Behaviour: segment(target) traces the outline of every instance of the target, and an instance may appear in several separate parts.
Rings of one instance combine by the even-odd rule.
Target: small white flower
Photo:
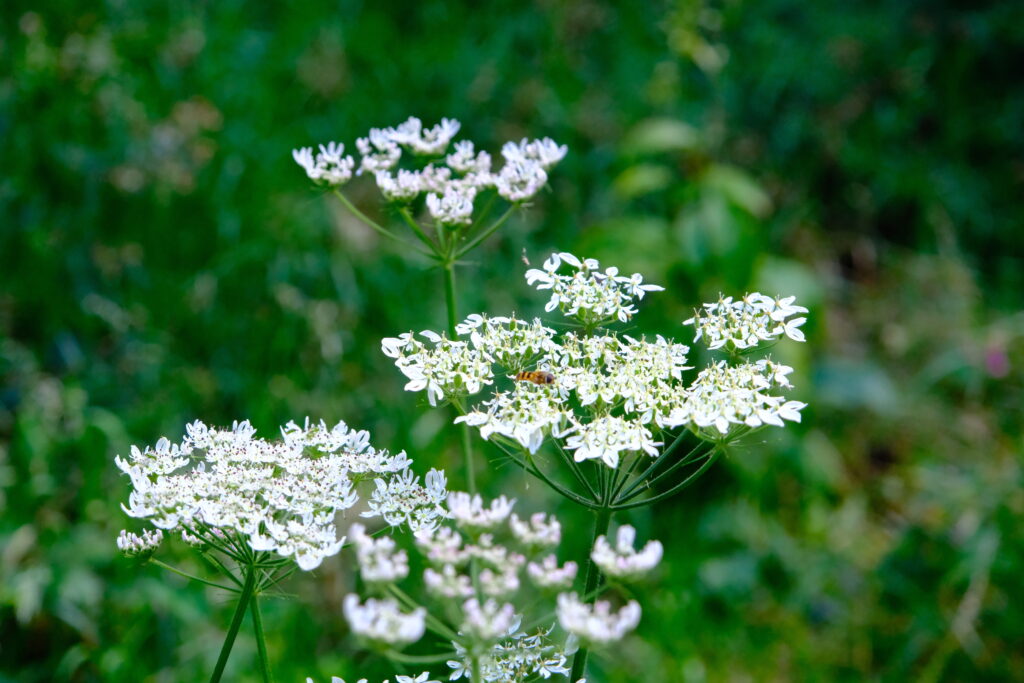
[[[578,462],[589,459],[600,459],[609,467],[614,468],[618,466],[621,452],[629,452],[642,451],[655,458],[659,452],[658,448],[663,443],[654,441],[650,430],[641,424],[616,416],[604,416],[579,426],[575,432],[566,440],[565,449],[574,451],[574,459]]]
[[[464,140],[454,144],[454,152],[446,157],[446,164],[455,171],[463,174],[482,175],[489,175],[491,170],[491,156],[485,151],[475,152],[474,143],[468,140]]]
[[[618,530],[614,549],[603,534],[597,538],[590,557],[606,575],[625,580],[635,580],[650,572],[662,560],[663,548],[659,541],[651,541],[638,553],[634,547],[636,532],[632,526],[621,525]]]
[[[419,640],[425,632],[426,609],[420,607],[408,614],[401,611],[396,601],[391,599],[377,600],[372,598],[367,600],[365,604],[360,604],[359,597],[351,593],[343,600],[343,610],[346,618],[355,634],[371,642],[389,646],[403,646]]]
[[[544,263],[542,269],[530,269],[525,274],[527,283],[540,290],[549,289],[553,292],[544,310],[553,311],[558,308],[564,315],[577,318],[585,325],[603,324],[613,320],[627,322],[637,311],[632,300],[642,298],[647,291],[662,291],[660,286],[643,284],[641,274],[634,274],[629,277],[619,276],[617,268],[611,267],[600,272],[598,260],[590,259],[580,259],[569,253],[553,253]],[[567,276],[558,272],[564,262],[576,270],[573,274]]]
[[[152,554],[155,550],[162,542],[164,536],[163,531],[159,529],[153,530],[144,530],[141,536],[140,536],[122,529],[117,539],[117,545],[120,551],[128,557],[133,557]]]
[[[360,164],[358,173],[367,172],[373,174],[382,171],[388,171],[397,165],[401,157],[401,148],[392,139],[393,129],[371,129],[367,137],[356,139],[356,146],[362,158]]]
[[[558,596],[557,611],[559,623],[565,630],[594,645],[606,645],[620,640],[638,625],[641,614],[640,605],[635,601],[631,601],[617,612],[613,612],[609,602],[600,601],[592,605],[584,604],[575,593],[563,593]]]
[[[578,568],[577,563],[570,561],[565,563],[562,567],[558,567],[557,558],[553,555],[547,555],[540,563],[530,562],[527,566],[527,573],[534,584],[541,588],[550,589],[561,589],[568,588],[576,578]]]
[[[404,203],[414,200],[422,190],[422,180],[418,172],[400,169],[394,177],[389,170],[378,170],[375,174],[376,183],[383,196],[389,201]]]
[[[699,311],[683,323],[696,327],[694,342],[703,339],[710,349],[722,348],[728,344],[740,350],[756,346],[761,342],[773,340],[783,335],[800,342],[805,340],[804,334],[798,328],[806,322],[806,317],[792,318],[796,314],[808,312],[805,307],[794,305],[795,297],[777,299],[755,292],[746,295],[736,302],[730,297],[720,297],[718,302],[704,304],[704,312]]]
[[[517,540],[527,546],[540,548],[557,546],[561,540],[561,526],[557,519],[544,513],[535,513],[527,520],[520,520],[518,516],[512,513],[509,524],[510,529]]]
[[[473,495],[463,492],[451,492],[447,502],[451,517],[459,527],[478,531],[491,529],[505,522],[512,510],[516,499],[508,499],[503,495],[496,499],[492,500],[489,507],[484,507],[482,498],[479,494]]]
[[[359,523],[351,525],[348,536],[356,547],[356,552],[362,578],[369,583],[391,583],[405,578],[409,572],[408,557],[406,551],[397,549],[395,541],[389,537],[383,537],[376,539],[366,534],[365,527]]]
[[[543,188],[548,178],[543,166],[538,161],[527,159],[506,159],[505,164],[495,178],[494,182],[498,193],[506,200],[513,203],[527,201]]]
[[[453,565],[445,564],[440,572],[427,568],[423,574],[424,584],[428,591],[441,597],[453,599],[465,599],[470,597],[475,593],[469,576],[459,573]]]
[[[392,131],[391,140],[408,148],[416,154],[434,156],[444,154],[450,142],[460,128],[460,124],[457,120],[445,118],[437,125],[429,129],[424,129],[421,120],[415,117],[411,117]]]
[[[434,219],[445,225],[467,225],[472,223],[473,201],[476,194],[476,189],[472,187],[461,187],[450,183],[442,196],[432,192],[426,196],[426,204],[429,212]]]
[[[524,138],[520,143],[506,142],[502,149],[502,154],[508,161],[533,161],[538,163],[547,171],[564,158],[568,150],[565,145],[559,145],[549,138],[531,141]]]
[[[482,606],[476,598],[472,598],[463,603],[463,622],[460,629],[465,635],[480,641],[492,641],[508,633],[518,622],[513,605],[508,603],[500,604],[492,599],[486,601]]]
[[[310,179],[334,187],[340,186],[348,182],[353,175],[354,163],[352,156],[344,156],[344,145],[340,143],[330,142],[325,146],[320,144],[318,153],[314,156],[312,148],[301,148],[293,150],[292,155],[294,160],[303,168]]]

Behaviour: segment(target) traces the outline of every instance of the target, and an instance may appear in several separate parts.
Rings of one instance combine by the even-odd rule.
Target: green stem
[[[512,214],[517,206],[513,204],[489,227],[483,232],[474,238],[466,245],[457,251],[457,258],[460,258],[474,249],[487,238],[502,226]]]
[[[584,591],[584,595],[593,597],[587,598],[587,603],[592,604],[596,598],[597,589],[601,581],[601,575],[600,570],[589,556],[588,550],[587,570]],[[611,508],[605,502],[605,506],[598,510],[596,518],[590,547],[592,548],[598,537],[607,534],[612,514]],[[569,681],[577,681],[585,676],[586,664],[588,656],[588,649],[582,646],[574,656],[572,668]]]
[[[456,282],[454,270],[455,265],[453,261],[447,259],[443,264],[444,281],[447,313],[448,317],[448,331],[450,340],[457,336],[455,328],[458,320],[456,292]],[[474,462],[472,446],[472,437],[470,425],[463,423],[461,427],[461,438],[460,443],[466,472],[467,488],[471,495],[477,492]]]
[[[159,560],[155,559],[150,559],[152,563],[167,570],[186,578],[216,588],[238,594],[238,589],[228,586],[224,586],[208,580],[189,574]]]
[[[218,683],[221,679],[229,656],[255,587],[256,571],[251,567],[246,570],[245,579],[234,614],[223,644],[218,660],[209,683]]]
[[[250,611],[257,643],[261,674],[263,678],[264,683],[271,683],[272,679],[265,641],[265,637],[258,602],[258,596],[254,595],[251,600],[250,605]]]
[[[403,207],[399,209],[399,213],[418,239],[422,242],[436,255],[440,254],[438,247],[434,244],[409,212],[408,207]]]
[[[670,489],[651,498],[614,505],[612,509],[618,511],[647,506],[655,504],[673,496],[693,483],[711,467],[717,459],[721,452],[720,448],[716,448],[708,455],[706,460],[701,467],[681,482],[675,485]],[[635,492],[634,496],[639,494]]]
[[[435,255],[426,251],[415,245],[408,242],[371,219],[358,209],[344,194],[334,189],[334,193],[346,208],[358,219],[366,225],[380,234],[400,243],[404,246],[424,255],[433,257]]]

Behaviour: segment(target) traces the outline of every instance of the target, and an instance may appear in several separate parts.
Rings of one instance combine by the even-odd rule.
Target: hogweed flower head
[[[355,484],[365,479],[374,479],[379,487],[395,487],[388,506],[379,501],[375,512],[390,522],[426,527],[445,512],[440,508],[445,496],[443,475],[425,501],[414,496],[414,479],[406,453],[393,454],[371,447],[368,432],[349,429],[343,422],[330,429],[325,423],[285,426],[278,442],[257,438],[250,422],[235,423],[230,430],[215,429],[197,421],[187,426],[185,439],[176,444],[162,437],[154,447],[141,450],[133,446],[128,458],[116,457],[116,465],[130,477],[133,488],[127,506],[121,506],[129,516],[148,520],[156,529],[181,531],[187,542],[217,542],[232,534],[243,538],[254,551],[268,551],[294,560],[301,569],[310,570],[341,549],[344,539],[337,538],[334,516],[352,507],[359,499]],[[400,503],[407,508],[402,516],[384,514],[400,504],[394,498],[407,495]]]
[[[455,421],[477,427],[485,440],[500,435],[534,455],[549,437],[561,441],[560,447],[578,462],[595,460],[615,469],[626,456],[658,457],[666,443],[665,431],[685,427],[704,440],[721,444],[752,428],[798,420],[805,404],[787,399],[781,391],[793,388],[787,377],[793,369],[766,359],[735,365],[725,361],[715,362],[692,377],[688,346],[662,336],[637,338],[605,329],[605,324],[629,321],[636,312],[636,302],[661,286],[645,284],[641,275],[619,276],[616,267],[601,269],[598,262],[563,252],[552,254],[541,269],[527,270],[527,282],[542,290],[553,290],[546,307],[583,322],[584,330],[558,333],[538,320],[529,322],[513,317],[472,314],[455,327],[455,339],[429,331],[383,339],[382,349],[408,378],[407,391],[426,390],[430,405],[452,400],[465,410]],[[765,331],[803,338],[793,331],[804,320],[789,318],[802,310],[791,297],[772,299],[758,294],[746,296],[740,304],[756,307]],[[475,405],[469,398],[493,386]],[[705,341],[718,333],[700,332]],[[566,265],[573,269],[572,275],[561,272]]]
[[[315,156],[311,147],[293,150],[293,158],[315,182],[338,188],[354,175],[369,174],[375,178],[378,188],[387,201],[407,204],[426,192],[428,210],[435,219],[447,225],[464,225],[472,222],[473,200],[476,192],[494,188],[507,202],[518,203],[527,202],[546,184],[549,170],[565,157],[567,149],[548,138],[506,143],[502,150],[503,166],[492,172],[492,156],[485,151],[477,151],[473,142],[468,140],[455,142],[453,152],[447,153],[461,125],[457,120],[446,118],[429,129],[417,117],[411,117],[395,127],[371,128],[367,136],[357,138],[355,146],[361,158],[358,164],[349,156],[343,156],[344,146],[331,142]],[[403,163],[403,149],[414,156],[432,160],[425,166]]]
[[[662,544],[658,541],[649,541],[639,553],[634,547],[636,532],[632,526],[622,525],[618,530],[614,548],[605,535],[597,537],[591,556],[592,560],[606,575],[623,580],[635,580],[649,573],[660,563],[663,553]]]

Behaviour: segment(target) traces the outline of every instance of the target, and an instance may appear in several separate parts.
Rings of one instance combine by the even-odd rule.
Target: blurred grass
[[[409,116],[460,118],[466,135],[494,152],[504,139],[548,135],[570,145],[570,155],[552,176],[552,191],[499,235],[462,274],[463,309],[541,313],[522,282],[521,251],[538,261],[552,248],[567,249],[643,273],[670,291],[645,299],[640,331],[674,331],[692,306],[721,292],[796,293],[812,310],[807,346],[777,349],[796,370],[799,398],[810,403],[803,426],[741,448],[685,497],[631,520],[668,547],[662,576],[638,592],[647,612],[638,633],[614,657],[595,660],[601,681],[865,680],[1024,680],[1024,619],[1017,586],[1024,559],[1021,435],[1024,262],[1024,128],[1024,12],[1018,2],[878,3],[738,2],[493,4],[484,8],[432,1],[393,7],[360,2],[284,4],[117,2],[6,3],[0,9],[0,617],[0,681],[200,681],[210,669],[227,615],[222,598],[117,556],[114,545],[127,485],[112,466],[113,454],[181,432],[185,421],[249,418],[265,433],[304,414],[369,428],[377,444],[407,449],[422,467],[443,466],[459,481],[457,450],[439,413],[425,411],[378,351],[381,336],[443,324],[441,297],[410,301],[408,291],[437,292],[438,276],[354,223],[306,182],[288,150],[325,139],[345,140]],[[339,605],[350,579],[340,560],[291,586],[303,600],[267,606],[271,653],[280,680],[388,674],[350,642]],[[551,507],[545,491],[505,465],[488,469],[486,489],[515,492],[525,510]],[[233,680],[255,680],[253,644],[242,637],[230,664]],[[354,185],[360,206],[376,211],[372,192]]]

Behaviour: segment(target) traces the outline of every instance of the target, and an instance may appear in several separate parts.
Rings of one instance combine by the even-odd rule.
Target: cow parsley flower
[[[494,181],[498,194],[508,201],[515,203],[524,202],[532,198],[547,182],[548,176],[542,164],[532,159],[507,159]]]
[[[490,641],[495,640],[506,634],[518,625],[519,621],[512,604],[506,603],[500,604],[491,598],[482,604],[475,598],[471,598],[464,603],[462,612],[464,616],[460,631],[479,641]]]
[[[228,534],[238,534],[256,551],[266,551],[294,559],[301,569],[310,570],[340,550],[344,539],[337,538],[334,516],[352,507],[359,497],[354,485],[364,479],[375,479],[379,486],[413,478],[405,453],[393,455],[370,447],[368,433],[349,429],[343,422],[330,429],[324,424],[285,425],[280,442],[257,438],[250,422],[235,423],[231,430],[218,430],[198,421],[187,426],[185,438],[178,445],[161,438],[154,447],[141,451],[133,445],[128,459],[116,458],[117,467],[130,476],[133,488],[125,512],[132,517],[148,520],[156,529],[181,531],[185,538],[222,540]],[[414,492],[406,490],[401,505],[414,506]],[[440,510],[443,491],[433,491],[434,508]],[[412,522],[408,515],[391,523]]]
[[[473,201],[476,194],[476,188],[469,186],[461,186],[449,184],[442,195],[433,192],[427,195],[426,204],[430,215],[439,222],[446,225],[467,225],[472,223]]]
[[[393,169],[398,164],[401,157],[401,148],[392,139],[393,129],[378,129],[374,128],[369,130],[368,137],[356,139],[356,146],[361,156],[358,174],[366,172],[372,174]]]
[[[153,553],[158,546],[162,543],[164,536],[163,531],[159,529],[153,530],[144,530],[141,536],[122,529],[117,539],[117,545],[120,551],[128,557],[148,556]]]
[[[642,283],[642,276],[636,273],[629,277],[619,276],[617,268],[611,267],[600,272],[598,260],[592,259],[580,259],[568,252],[553,253],[543,264],[543,269],[531,269],[526,272],[526,282],[540,290],[550,289],[552,293],[545,310],[550,312],[559,309],[565,316],[577,318],[585,326],[599,325],[614,320],[626,323],[638,311],[632,301],[642,299],[647,292],[664,290],[660,286]],[[564,263],[575,269],[572,274],[566,275],[559,272]]]
[[[353,631],[356,635],[373,644],[386,647],[391,646],[403,647],[420,639],[425,631],[426,609],[417,607],[410,613],[403,613],[394,599],[368,599],[363,605],[356,594],[348,594],[343,601],[343,612]]]
[[[437,156],[445,153],[452,139],[457,133],[461,126],[460,122],[453,119],[443,118],[440,123],[429,129],[424,129],[421,120],[415,116],[410,118],[393,129],[390,136],[392,141],[408,148],[415,154],[429,156]]]
[[[398,475],[387,479],[381,478],[376,479],[374,489],[367,503],[369,509],[360,515],[364,517],[380,516],[391,526],[406,525],[414,532],[433,529],[447,516],[443,504],[448,495],[446,478],[443,471],[432,469],[426,474],[422,485],[419,479],[412,471],[407,469]]]
[[[547,555],[540,563],[530,562],[527,566],[527,573],[535,585],[544,589],[561,589],[568,588],[575,579],[578,569],[577,563],[569,561],[559,568],[556,555]]]
[[[453,170],[461,174],[485,176],[490,174],[492,161],[490,155],[485,151],[476,152],[473,141],[463,140],[454,144],[454,152],[446,156],[446,163]]]
[[[377,171],[374,176],[379,190],[388,201],[403,203],[412,202],[423,190],[423,184],[421,176],[418,172],[399,169],[396,175],[392,175],[389,170],[383,169]]]
[[[484,507],[482,498],[479,494],[473,495],[463,492],[452,492],[448,498],[448,506],[451,517],[459,527],[476,531],[493,529],[507,520],[515,503],[515,499],[509,500],[503,495],[496,499],[492,500],[489,507]]]
[[[518,541],[527,547],[545,548],[557,546],[561,540],[561,524],[553,516],[538,512],[532,515],[526,520],[522,520],[513,513],[509,521],[509,526],[513,534]]]
[[[479,392],[483,386],[493,382],[493,371],[489,360],[486,355],[471,347],[465,342],[450,340],[443,336],[428,330],[419,334],[435,345],[431,349],[415,338],[411,332],[395,338],[382,339],[382,350],[386,356],[394,358],[396,365],[409,380],[405,388],[408,391],[426,390],[429,403],[433,406],[439,401],[471,395]]]
[[[325,146],[319,144],[319,152],[314,156],[312,148],[307,147],[293,150],[293,158],[305,171],[308,177],[315,182],[335,187],[343,185],[349,181],[353,175],[354,161],[351,156],[344,156],[344,145],[340,143],[330,142]]]
[[[745,295],[742,299],[735,301],[730,297],[720,297],[718,302],[704,304],[704,312],[698,311],[682,324],[694,326],[696,330],[694,342],[703,339],[710,349],[718,349],[727,345],[740,350],[756,346],[763,341],[770,341],[784,335],[795,341],[802,342],[806,339],[799,327],[806,322],[806,317],[792,318],[797,314],[809,312],[805,307],[793,305],[796,297],[774,298],[755,292]]]
[[[787,375],[792,372],[792,368],[766,359],[731,367],[722,360],[702,371],[687,392],[686,401],[687,410],[694,424],[703,428],[714,427],[720,435],[728,434],[733,425],[744,425],[748,427],[759,427],[763,425],[784,426],[784,420],[800,422],[800,412],[807,404],[769,393],[775,387],[791,388]]]
[[[478,657],[479,679],[488,683],[506,683],[533,680],[538,676],[545,680],[556,674],[567,676],[570,672],[567,666],[567,655],[571,655],[574,649],[558,643],[550,638],[551,629],[541,629],[531,634],[521,631],[517,628]],[[455,649],[460,659],[447,661],[452,671],[450,680],[473,679],[473,662],[465,648],[457,645]]]
[[[486,440],[496,433],[514,440],[532,453],[536,453],[548,432],[560,437],[570,433],[574,428],[570,421],[572,414],[564,405],[564,401],[555,390],[521,382],[512,392],[498,392],[492,399],[482,402],[479,408],[455,419],[456,423],[464,422],[468,425],[478,427],[482,438]]]
[[[576,593],[562,593],[557,598],[557,614],[559,623],[564,629],[588,643],[596,645],[606,645],[620,640],[638,625],[641,614],[640,605],[635,601],[631,601],[617,612],[613,612],[610,602],[600,601],[592,605],[582,602]]]
[[[663,547],[659,541],[650,541],[639,553],[634,547],[636,532],[632,526],[622,525],[618,530],[614,548],[605,535],[597,537],[591,556],[592,560],[606,575],[625,580],[635,580],[645,575],[655,568],[662,559]]]
[[[404,550],[398,550],[394,539],[387,537],[375,539],[367,534],[363,525],[357,523],[350,527],[348,536],[356,547],[357,560],[362,578],[369,583],[392,583],[406,577],[409,572],[408,556]]]
[[[502,156],[509,161],[534,161],[541,165],[545,170],[549,169],[564,158],[568,150],[565,145],[559,145],[549,138],[545,138],[541,140],[529,140],[525,138],[518,143],[512,142],[506,142],[502,148]]]
[[[601,459],[608,467],[617,468],[622,452],[642,451],[655,458],[659,452],[658,447],[664,444],[654,441],[650,430],[638,422],[615,416],[604,416],[578,426],[575,432],[568,437],[564,448],[574,451],[573,456],[578,463],[589,459]]]

